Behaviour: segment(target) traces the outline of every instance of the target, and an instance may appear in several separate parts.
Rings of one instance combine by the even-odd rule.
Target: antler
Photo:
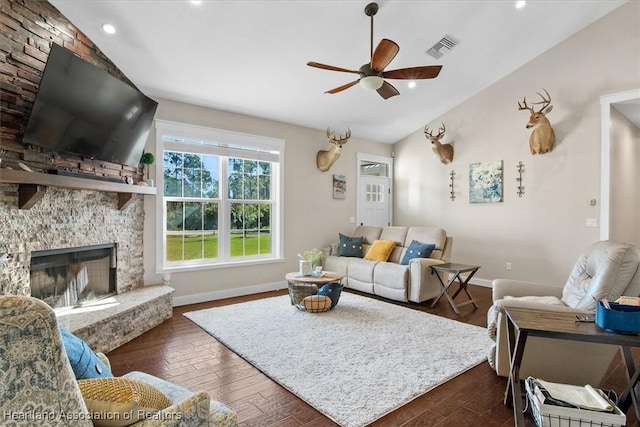
[[[547,96],[546,99],[540,92],[536,92],[542,99],[542,101],[532,103],[532,105],[537,105],[542,104],[542,106],[537,112],[541,112],[551,104],[551,98],[548,92],[543,87],[543,89]],[[536,112],[533,107],[528,106],[526,101],[526,97],[524,97],[522,105],[519,101],[518,104],[519,110],[528,110],[532,113]]]
[[[544,101],[533,103],[535,105],[543,104],[543,105],[538,112],[542,112],[546,107],[550,105],[551,101],[551,98],[548,92],[543,87],[543,89],[548,97],[546,98],[541,94],[538,92],[536,92],[542,99]]]
[[[445,134],[446,130],[444,123],[442,123],[442,125],[439,129],[439,133],[435,136],[432,135],[432,131],[429,130],[428,125],[424,127],[424,132],[426,136],[430,139],[440,139]]]
[[[347,130],[345,136],[339,135],[337,139],[335,136],[335,132],[331,131],[330,132],[330,128],[327,128],[327,137],[330,141],[332,143],[341,145],[346,143],[347,141],[351,136],[351,134],[350,129]]]
[[[519,110],[528,110],[533,113],[534,112],[533,108],[528,106],[526,100],[526,95],[523,100],[523,104],[522,105],[519,101],[518,104]]]

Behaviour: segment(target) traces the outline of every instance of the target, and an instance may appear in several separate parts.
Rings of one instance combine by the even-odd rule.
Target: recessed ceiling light
[[[103,31],[108,34],[114,34],[116,31],[116,29],[112,24],[106,23],[102,25],[102,27]]]
[[[195,5],[200,5],[202,2],[202,0],[190,0],[191,3]]]
[[[416,82],[414,81],[409,81],[407,86],[409,87],[407,88],[412,88],[416,87]]]
[[[519,0],[517,1],[516,2],[516,8],[520,9],[523,8],[526,4],[526,0]]]

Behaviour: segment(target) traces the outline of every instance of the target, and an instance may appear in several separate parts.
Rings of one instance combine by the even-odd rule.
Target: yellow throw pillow
[[[108,378],[102,378],[79,380],[78,384],[95,427],[121,427],[128,426],[146,418],[161,410],[171,406],[172,402],[161,392],[146,383],[125,378],[112,377]]]
[[[387,261],[393,250],[395,246],[395,241],[387,240],[375,240],[369,249],[364,259],[368,260],[379,261],[383,262]]]

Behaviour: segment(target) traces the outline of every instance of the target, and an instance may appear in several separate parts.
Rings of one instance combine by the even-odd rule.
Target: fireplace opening
[[[31,296],[42,300],[55,309],[80,306],[84,303],[107,297],[116,293],[116,244],[107,244],[72,248],[38,251],[31,252],[30,282]]]

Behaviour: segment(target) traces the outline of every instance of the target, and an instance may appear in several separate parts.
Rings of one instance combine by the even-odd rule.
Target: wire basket
[[[530,403],[532,417],[537,427],[624,427],[626,424],[626,415],[615,405],[615,412],[611,413],[551,405],[543,403],[533,391],[530,386],[528,381],[525,381],[527,394],[527,398]],[[603,397],[607,398],[602,391],[598,390]]]
[[[308,296],[317,294],[318,288],[316,284],[311,284],[289,283],[288,285],[289,295],[291,300],[291,304],[295,306],[300,309],[305,309],[300,304],[303,299]]]

